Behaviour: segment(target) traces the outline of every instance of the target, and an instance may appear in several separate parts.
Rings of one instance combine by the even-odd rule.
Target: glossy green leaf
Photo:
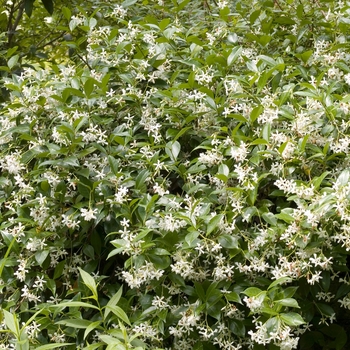
[[[280,305],[285,306],[296,308],[300,308],[300,305],[299,307],[298,303],[295,299],[291,298],[286,298],[284,299],[283,299],[275,301],[276,303]]]
[[[107,308],[107,306],[111,306],[113,307],[117,305],[121,297],[123,291],[123,287],[121,286],[118,291],[118,292],[113,295],[113,296],[109,301],[106,306],[104,314],[104,316],[106,319],[111,310]]]
[[[207,236],[211,234],[213,231],[217,229],[222,220],[223,220],[224,216],[223,214],[219,214],[210,219],[210,220],[207,226],[206,234]]]
[[[108,305],[107,303],[106,308],[106,310],[108,310],[112,312],[114,314],[120,319],[124,322],[128,324],[128,325],[132,325],[131,324],[127,315],[124,310],[120,307],[116,305]]]
[[[280,319],[286,324],[290,326],[298,326],[304,324],[305,324],[305,322],[299,314],[291,312],[287,313],[281,313],[280,315]]]
[[[282,285],[288,283],[290,283],[292,280],[292,278],[288,277],[282,277],[274,281],[269,285],[268,290],[269,290],[278,285]]]
[[[81,268],[78,268],[81,276],[85,285],[89,288],[92,293],[95,300],[98,300],[98,296],[97,287],[96,283],[93,277]]]
[[[226,234],[219,236],[218,241],[223,248],[232,249],[240,248],[239,247],[239,243],[237,237],[236,237]]]

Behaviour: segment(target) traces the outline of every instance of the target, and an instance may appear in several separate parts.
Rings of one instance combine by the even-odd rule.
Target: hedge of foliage
[[[7,90],[0,109],[0,255],[0,349],[223,349],[342,349],[346,346],[350,303],[350,282],[346,263],[350,248],[350,62],[349,45],[350,3],[345,1],[307,0],[243,1],[152,0],[98,1],[85,1],[84,8],[62,7],[40,24],[49,30],[56,27],[66,32],[65,39],[43,59],[21,55],[17,46],[3,50],[2,81]]]

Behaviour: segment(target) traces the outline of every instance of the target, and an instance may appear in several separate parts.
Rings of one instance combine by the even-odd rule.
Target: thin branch
[[[91,71],[93,70],[91,66],[89,64],[86,59],[82,57],[79,53],[76,52],[75,54],[86,64],[90,71]]]
[[[276,4],[278,8],[282,11],[283,11],[282,7],[280,6],[282,5],[280,5],[278,0],[274,0],[275,6]]]
[[[52,44],[57,40],[65,35],[66,32],[64,31],[59,34],[59,35],[48,42],[43,44],[43,45],[40,46],[40,45],[49,35],[48,35],[38,43],[38,46],[36,46],[36,49],[41,49],[47,46]],[[51,35],[52,33],[49,34]]]
[[[14,15],[15,11],[15,2],[13,2],[10,10],[9,15],[7,26],[7,32],[10,32],[12,25],[12,19]]]
[[[18,10],[17,16],[15,21],[13,25],[8,33],[8,45],[10,48],[12,41],[12,40],[18,25],[23,15],[24,7],[24,2],[22,2],[19,7]]]

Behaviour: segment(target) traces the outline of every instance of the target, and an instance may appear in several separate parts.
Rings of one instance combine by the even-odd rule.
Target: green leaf
[[[108,305],[107,303],[106,308],[106,309],[110,310],[110,311],[123,321],[129,325],[131,325],[131,324],[127,315],[124,310],[120,307],[115,305],[116,306]]]
[[[278,317],[272,317],[268,319],[265,324],[267,330],[267,334],[275,333],[278,332],[279,327],[280,323],[280,319],[279,321]]]
[[[271,130],[271,125],[272,124],[268,123],[264,125],[262,129],[262,134],[263,140],[264,138],[267,142],[268,141],[270,140]]]
[[[263,212],[262,217],[264,221],[272,226],[276,226],[277,224],[277,220],[274,214],[270,212],[266,213],[264,213]]]
[[[146,185],[148,177],[150,176],[150,172],[146,169],[142,169],[138,174],[135,180],[135,188],[139,190],[146,189]]]
[[[109,155],[108,158],[109,165],[113,174],[116,175],[118,173],[119,163],[115,158]]]
[[[257,86],[257,92],[260,93],[262,91],[271,75],[269,72],[263,72],[258,81]]]
[[[293,298],[284,298],[286,299],[276,300],[275,302],[280,305],[285,306],[297,308],[300,308],[297,301]]]
[[[185,240],[188,245],[188,246],[192,246],[192,242],[194,242],[198,237],[200,233],[201,232],[197,231],[194,230],[190,232],[185,236]]]
[[[36,157],[41,156],[39,155],[48,152],[48,150],[46,147],[40,146],[34,146],[34,147],[23,153],[22,152],[21,159],[21,163],[27,164],[28,163],[33,159]]]
[[[211,234],[215,229],[217,229],[220,223],[224,217],[224,214],[219,214],[210,219],[209,224],[208,222],[206,234],[207,236]]]
[[[41,0],[45,8],[49,13],[51,15],[53,14],[54,10],[54,5],[52,0]]]
[[[79,180],[77,188],[78,188],[78,193],[85,198],[90,200],[90,197],[92,192],[93,184],[90,180],[83,176],[78,176]]]
[[[121,6],[125,8],[129,7],[137,2],[137,0],[126,0],[122,2]]]
[[[309,135],[305,135],[302,140],[302,141],[299,146],[299,150],[300,152],[304,152],[305,150],[306,145],[310,135],[308,134]]]
[[[250,297],[254,297],[263,292],[262,290],[256,287],[250,287],[246,289],[242,292],[242,293]]]
[[[242,47],[238,46],[237,46],[233,48],[230,54],[227,59],[227,66],[231,66],[239,57],[242,51]]]
[[[218,241],[223,248],[230,249],[235,249],[239,248],[239,246],[238,239],[228,234],[224,234],[219,236]]]
[[[6,310],[3,310],[4,316],[4,320],[7,327],[18,339],[19,337],[19,324],[15,313],[11,313]]]
[[[120,299],[123,291],[123,286],[121,286],[116,294],[114,294],[112,298],[109,301],[106,306],[104,314],[104,318],[108,318],[107,317],[111,310],[106,307],[108,306],[112,307],[116,306]]]
[[[317,190],[319,188],[323,181],[330,173],[331,172],[327,171],[323,173],[321,173],[323,174],[319,176],[312,179],[312,183],[314,186],[315,190]]]
[[[58,348],[59,348],[67,346],[76,344],[74,343],[57,343],[55,344],[48,344],[40,346],[35,348],[37,350],[48,350]]]
[[[171,255],[166,249],[160,248],[153,248],[155,249],[151,249],[148,253],[154,255]]]
[[[246,335],[246,331],[245,326],[243,321],[237,320],[232,320],[230,323],[229,327],[232,332],[236,335],[241,338],[244,338]]]
[[[79,167],[80,165],[78,160],[76,156],[68,156],[70,157],[60,159],[58,160],[50,160],[40,163],[38,167],[43,167],[49,165],[59,166],[64,168]]]
[[[181,148],[181,147],[180,143],[177,141],[172,141],[174,142],[169,142],[166,144],[165,151],[172,161],[175,162],[180,152]]]
[[[285,223],[290,223],[296,220],[295,219],[295,218],[287,213],[282,211],[281,213],[277,214],[275,214],[275,217],[281,220],[287,222]]]
[[[8,60],[7,64],[10,69],[12,69],[17,63],[19,59],[19,55],[18,54],[13,56]]]
[[[298,326],[304,324],[305,324],[305,322],[299,314],[292,312],[288,313],[281,313],[280,315],[280,319],[285,323],[290,326]]]
[[[220,164],[218,169],[218,173],[221,174],[226,175],[224,176],[228,177],[230,170],[229,172],[229,167],[225,164]]]
[[[84,86],[84,91],[87,97],[90,98],[92,91],[93,93],[95,82],[96,84],[96,80],[92,78],[88,78],[85,83]]]
[[[79,267],[78,266],[79,271],[85,285],[89,288],[92,293],[95,300],[97,301],[98,299],[97,286],[95,281],[93,277],[85,271]]]
[[[25,11],[28,17],[31,17],[33,8],[33,4],[35,0],[24,0],[24,5]]]
[[[254,122],[259,116],[263,111],[264,109],[262,105],[258,105],[260,106],[255,107],[252,111],[250,115],[250,118],[251,122]]]
[[[266,317],[266,315],[270,315],[275,316],[279,314],[279,313],[270,307],[266,306],[267,307],[263,307],[261,310],[261,314],[262,312]]]
[[[184,7],[192,0],[185,0],[181,2],[180,2],[177,8],[176,9],[178,12],[184,9]]]
[[[69,327],[71,327],[79,329],[86,329],[92,322],[88,320],[72,318],[73,319],[69,319],[61,320],[54,323],[56,324],[63,325]]]
[[[252,143],[251,141],[251,145],[268,145],[268,142],[266,140],[262,139],[255,139]]]
[[[202,284],[198,282],[194,282],[195,289],[196,293],[200,300],[204,302],[206,299],[206,297],[204,289]]]
[[[35,258],[39,265],[41,266],[46,259],[50,252],[48,249],[46,250],[40,250],[35,253]]]
[[[206,96],[206,100],[208,104],[212,109],[216,111],[217,109],[216,103],[215,103],[214,99],[209,96]]]
[[[56,266],[54,272],[54,276],[53,278],[54,280],[59,278],[63,273],[64,266],[66,265],[66,260],[63,260],[59,262]]]
[[[88,303],[77,301],[70,301],[66,302],[62,302],[58,304],[52,305],[50,305],[50,307],[57,308],[74,307],[92,308],[97,310],[101,310],[96,306]]]
[[[62,6],[62,10],[61,10],[63,14],[67,21],[70,21],[71,17],[71,12],[69,8],[64,6],[63,8]]]
[[[332,316],[335,312],[333,308],[329,305],[324,303],[318,303],[320,302],[316,303],[316,306],[320,312],[324,315],[328,316]]]
[[[231,293],[225,293],[224,296],[228,301],[236,302],[238,303],[242,303],[241,300],[241,299],[238,293],[234,292],[229,292]]]
[[[350,175],[350,173],[349,169],[346,169],[342,171],[337,180],[337,181],[339,184],[344,186],[348,184]]]
[[[166,255],[155,255],[149,254],[151,255],[148,255],[149,260],[154,264],[157,269],[166,269],[171,263],[171,259]]]
[[[269,285],[268,290],[269,290],[276,286],[281,284],[288,283],[292,282],[292,278],[288,277],[282,277],[278,279],[273,282]]]
[[[321,331],[332,339],[335,339],[331,342],[329,342],[329,348],[332,349],[340,350],[345,349],[345,346],[347,342],[347,334],[343,327],[339,325],[335,324],[331,324],[327,326],[326,326],[321,329]]]
[[[97,328],[102,329],[100,326],[99,328],[101,321],[97,321],[90,323],[86,328],[84,334],[84,339],[86,339],[86,338],[91,331]]]

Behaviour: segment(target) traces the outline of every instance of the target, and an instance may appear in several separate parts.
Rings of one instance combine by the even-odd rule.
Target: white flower
[[[257,312],[261,309],[264,299],[263,297],[249,297],[249,299],[246,295],[243,300],[246,304],[249,309],[253,312]]]
[[[90,210],[83,208],[80,209],[81,213],[81,214],[85,221],[91,221],[92,219],[96,219],[96,217],[95,215],[97,212],[98,211],[97,208],[93,209],[88,209]]]

